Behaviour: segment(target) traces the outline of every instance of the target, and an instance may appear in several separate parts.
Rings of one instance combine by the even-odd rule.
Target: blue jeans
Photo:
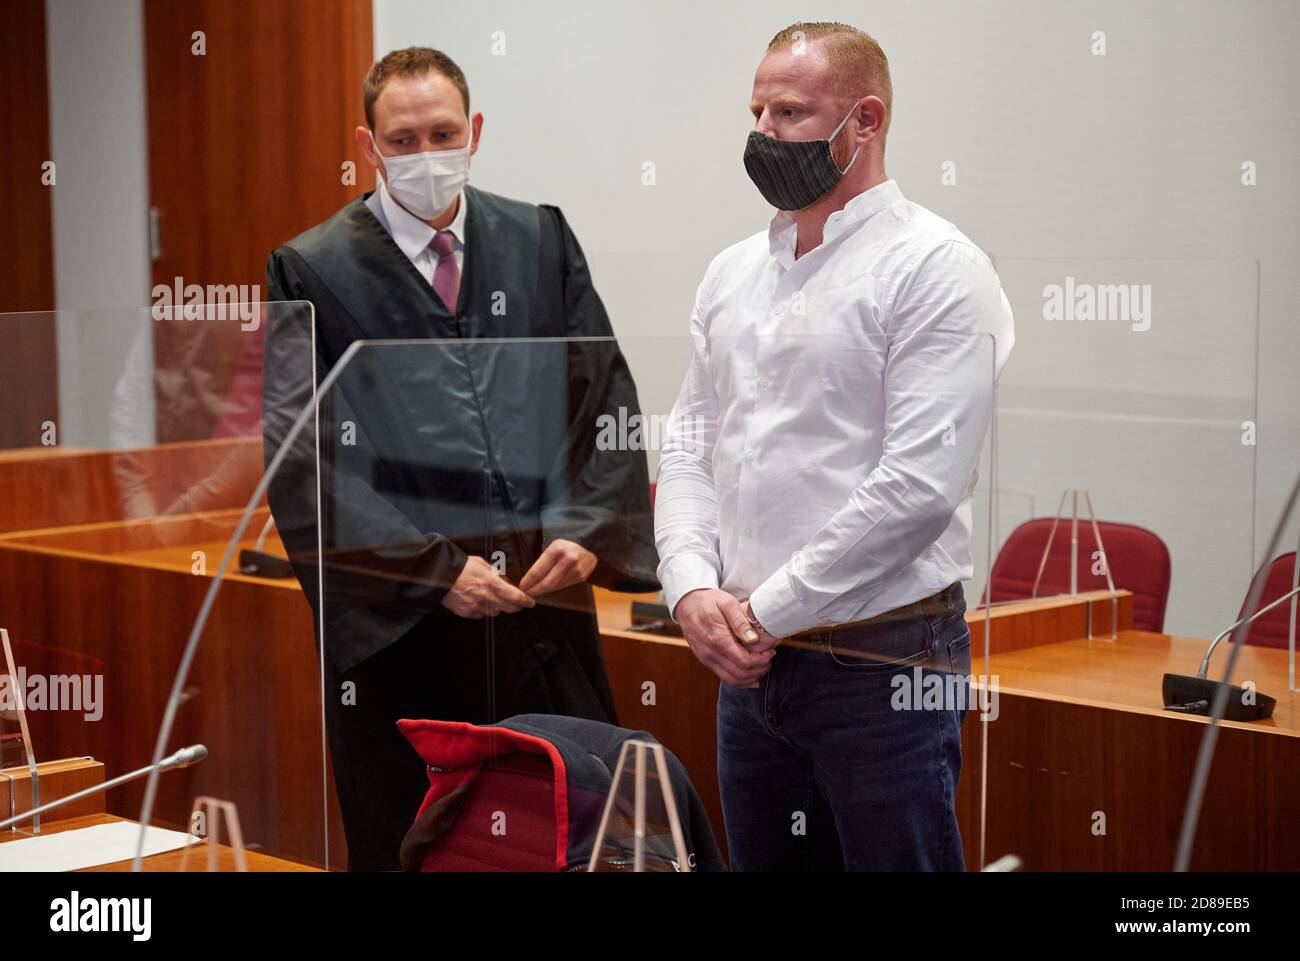
[[[963,870],[964,860],[953,802],[961,764],[960,731],[969,701],[970,639],[960,583],[936,595],[862,624],[798,637],[782,644],[757,689],[738,689],[722,683],[718,703],[718,770],[731,867],[739,871],[818,871]]]

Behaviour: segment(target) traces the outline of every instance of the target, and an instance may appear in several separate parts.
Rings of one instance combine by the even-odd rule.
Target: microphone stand
[[[1216,646],[1235,629],[1240,626],[1251,623],[1260,616],[1275,608],[1285,601],[1300,593],[1300,587],[1296,587],[1247,618],[1240,619],[1215,638],[1211,643],[1204,657],[1198,672],[1198,677],[1205,677],[1208,673],[1209,661]]]
[[[75,801],[101,793],[144,776],[156,769],[160,771],[176,770],[189,767],[201,762],[207,757],[208,751],[204,745],[199,744],[184,748],[163,759],[155,765],[148,765],[137,770],[46,803],[30,810],[0,821],[0,831],[24,821],[37,817],[45,812]]]
[[[1233,674],[1240,651],[1242,638],[1234,634],[1234,642],[1231,646],[1222,682],[1216,685],[1209,713],[1210,721],[1203,735],[1190,785],[1173,870],[1181,873],[1189,870],[1201,808],[1217,743],[1220,719],[1225,718]],[[1275,557],[1281,542],[1283,528],[1300,498],[1300,476],[1296,477],[1262,556],[1267,559]],[[1259,604],[1265,584],[1265,577],[1262,572],[1252,580],[1244,608],[1248,610]]]

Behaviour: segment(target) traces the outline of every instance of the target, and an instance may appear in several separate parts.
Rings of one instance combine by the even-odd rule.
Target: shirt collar
[[[414,261],[430,244],[436,232],[426,223],[410,213],[393,199],[381,177],[379,187],[380,201],[390,233],[394,241],[408,258]],[[462,190],[458,197],[458,209],[453,221],[444,229],[452,232],[459,246],[464,247],[467,200],[466,192]]]
[[[823,244],[827,243],[878,212],[903,199],[903,195],[895,180],[887,179],[881,183],[855,196],[840,210],[833,213],[828,217],[823,232]],[[773,219],[769,227],[769,249],[773,258],[787,268],[794,263],[794,255],[797,231],[793,215],[790,211],[780,211]]]

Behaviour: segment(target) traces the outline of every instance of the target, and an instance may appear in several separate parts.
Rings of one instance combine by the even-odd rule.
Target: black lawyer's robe
[[[362,838],[357,821],[377,805],[366,785],[384,780],[370,760],[374,752],[398,765],[414,756],[392,727],[398,716],[485,722],[524,712],[565,714],[616,723],[589,586],[542,598],[534,609],[486,620],[459,619],[439,604],[471,553],[502,563],[513,584],[556,537],[576,541],[598,555],[595,584],[652,590],[655,561],[646,462],[641,451],[597,450],[600,417],[639,413],[634,383],[613,341],[520,342],[521,338],[610,338],[613,333],[576,239],[559,211],[467,188],[466,243],[457,310],[450,313],[361,199],[273,252],[268,263],[269,300],[308,300],[315,308],[314,338],[307,310],[269,310],[264,372],[264,430],[268,463],[311,393],[352,342],[441,338],[441,342],[363,346],[322,401],[319,425],[321,521],[317,524],[315,436],[304,433],[269,488],[270,507],[326,641],[327,720],[354,865],[359,844],[388,848],[393,838]],[[317,587],[318,525],[324,532],[324,610]],[[356,683],[356,705],[335,706],[338,684]],[[395,840],[408,826],[425,786],[420,770],[419,789]]]

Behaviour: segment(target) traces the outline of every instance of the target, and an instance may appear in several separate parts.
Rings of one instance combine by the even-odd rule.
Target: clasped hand
[[[698,589],[683,596],[673,612],[695,657],[724,682],[735,687],[756,688],[758,681],[769,669],[780,639],[750,623],[748,600],[742,603],[725,591],[714,589]]]
[[[441,603],[454,614],[464,618],[477,619],[503,613],[513,613],[536,606],[535,598],[586,581],[597,565],[597,556],[575,542],[559,539],[551,542],[515,587],[482,556],[471,556]]]

